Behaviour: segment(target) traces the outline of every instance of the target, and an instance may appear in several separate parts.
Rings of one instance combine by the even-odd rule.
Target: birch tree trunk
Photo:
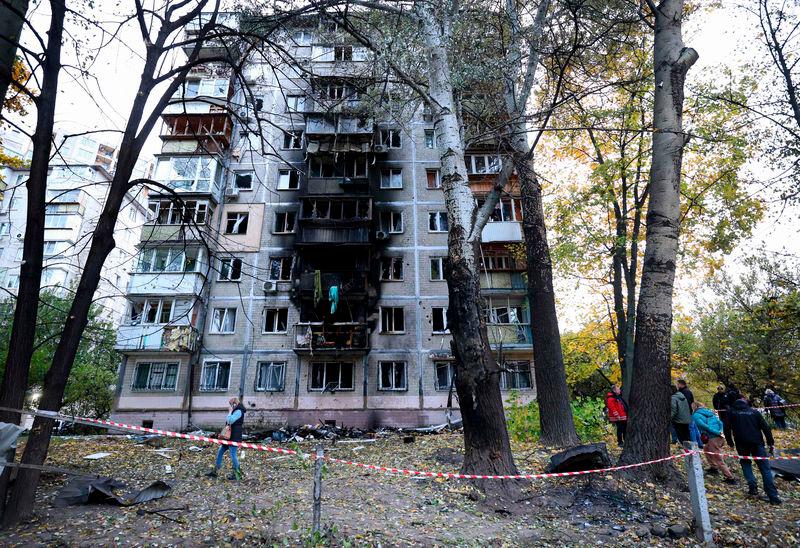
[[[647,4],[654,16],[655,26],[654,55],[655,90],[654,103],[654,126],[649,203],[646,221],[646,243],[636,322],[634,369],[631,389],[629,431],[622,457],[622,462],[629,463],[662,457],[669,454],[669,404],[672,298],[678,246],[680,205],[679,196],[682,154],[687,137],[683,132],[682,121],[685,75],[698,58],[696,50],[684,47],[682,35],[683,0],[663,0],[658,6],[651,0]],[[666,475],[666,467],[659,466],[650,468],[650,473],[662,477]]]
[[[463,421],[465,454],[462,472],[470,473],[507,475],[517,473],[511,451],[500,388],[500,369],[493,355],[487,336],[479,279],[479,231],[473,231],[477,209],[470,186],[464,160],[464,148],[453,90],[451,70],[447,47],[451,31],[449,16],[435,13],[430,6],[420,3],[414,6],[428,52],[429,95],[435,103],[435,131],[441,153],[441,175],[449,226],[446,276],[449,295],[448,324],[453,336],[452,348],[455,361],[455,385]],[[503,495],[511,486],[487,481],[479,487]]]

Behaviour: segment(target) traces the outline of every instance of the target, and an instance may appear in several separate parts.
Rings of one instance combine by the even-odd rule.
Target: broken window
[[[287,331],[288,319],[288,308],[266,308],[265,311],[264,320],[263,333],[284,333]]]
[[[401,148],[401,135],[399,129],[380,129],[380,144],[388,148]]]
[[[263,361],[258,363],[258,370],[255,389],[257,391],[262,391],[275,392],[284,390],[284,383],[286,362]]]
[[[430,281],[444,281],[444,257],[432,257],[430,260]]]
[[[335,46],[334,51],[334,57],[335,61],[352,61],[353,57],[353,47],[350,45],[342,45],[340,46]]]
[[[220,264],[218,280],[221,281],[240,281],[242,273],[242,258],[235,258],[229,257],[220,259]]]
[[[310,391],[316,391],[353,390],[354,386],[354,368],[353,363],[347,362],[311,362],[311,374]]]
[[[449,390],[454,378],[454,369],[451,361],[433,361],[436,376],[435,385],[435,390],[440,391]]]
[[[403,257],[381,257],[381,280],[386,281],[403,281]]]
[[[284,131],[283,148],[286,149],[302,149],[303,134],[303,130],[297,130],[293,131]]]
[[[246,234],[248,225],[249,213],[245,212],[228,212],[226,219],[226,234],[239,235]]]
[[[276,212],[275,216],[274,233],[293,233],[295,229],[296,216],[296,212],[290,211],[292,212]]]
[[[379,363],[379,390],[394,391],[403,391],[407,390],[407,381],[406,362],[402,361],[383,361]]]
[[[449,228],[448,229],[448,224],[447,213],[444,211],[437,211],[433,212],[429,212],[429,232],[447,232]]]
[[[243,190],[252,190],[254,171],[243,171],[241,172],[236,172],[234,184],[236,189]]]
[[[209,361],[204,363],[201,375],[200,391],[224,391],[228,390],[231,362],[227,361]]]
[[[291,278],[291,272],[293,259],[290,255],[285,257],[274,257],[270,258],[269,279],[275,281],[289,281]]]
[[[404,307],[381,307],[381,333],[392,334],[402,333],[405,331],[404,318]]]
[[[432,307],[432,329],[433,333],[449,333],[446,316],[447,314],[447,307]]]
[[[425,130],[424,133],[425,143],[425,147],[429,149],[435,148],[435,135],[434,130]]]
[[[297,190],[299,187],[299,175],[297,171],[292,169],[280,169],[278,173],[278,177],[277,190]]]
[[[390,234],[401,233],[403,232],[403,216],[401,211],[382,211],[380,214],[380,230]]]
[[[506,390],[526,390],[532,388],[531,366],[529,361],[514,361],[510,362],[505,362],[504,367],[505,371],[502,372],[501,379],[501,389]]]
[[[440,173],[440,169],[426,169],[427,187],[429,189],[438,189],[442,188]]]
[[[209,332],[213,334],[231,334],[235,332],[235,327],[237,308],[214,308],[212,318],[211,326]]]

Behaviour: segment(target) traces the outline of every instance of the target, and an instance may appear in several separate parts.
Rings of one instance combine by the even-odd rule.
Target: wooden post
[[[702,463],[697,444],[693,442],[684,442],[683,447],[692,452],[685,460],[685,464],[690,493],[690,497],[694,521],[694,529],[697,540],[708,545],[713,545],[713,533],[708,508]]]
[[[316,449],[316,456],[314,468],[313,501],[313,514],[312,533],[318,533],[321,531],[321,507],[322,485],[322,477],[324,452],[323,445],[319,444]]]

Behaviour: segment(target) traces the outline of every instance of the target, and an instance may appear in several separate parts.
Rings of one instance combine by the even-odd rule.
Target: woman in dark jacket
[[[246,409],[236,397],[229,399],[229,412],[225,423],[230,426],[230,441],[241,442],[243,438],[243,429],[244,417]],[[237,480],[241,479],[241,475],[236,446],[228,445],[220,445],[216,459],[215,467],[207,476],[216,478],[222,466],[224,454],[229,450],[233,469],[228,479],[233,480]]]

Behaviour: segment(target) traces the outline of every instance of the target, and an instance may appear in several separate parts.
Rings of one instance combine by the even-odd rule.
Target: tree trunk
[[[29,0],[4,0],[0,5],[0,110],[1,112],[8,89],[11,85],[14,61],[24,22],[24,17],[28,9]],[[54,98],[48,100],[54,102]]]
[[[465,457],[462,472],[469,473],[506,475],[517,473],[510,447],[500,388],[500,369],[493,355],[487,336],[479,279],[479,234],[475,237],[473,226],[476,215],[476,205],[469,183],[465,165],[462,138],[453,91],[447,48],[450,26],[447,15],[440,22],[428,6],[419,3],[415,8],[421,22],[422,31],[428,50],[429,93],[435,104],[435,130],[441,153],[441,175],[449,225],[448,254],[446,273],[449,294],[448,325],[453,337],[452,345],[455,362],[455,384],[464,428]],[[482,489],[497,488],[496,494],[504,494],[511,486],[496,482],[479,485]]]
[[[520,183],[523,214],[523,228],[527,264],[528,294],[533,342],[534,369],[538,407],[540,412],[541,442],[546,445],[559,446],[573,445],[579,442],[574,423],[567,386],[553,285],[552,265],[544,217],[541,186],[533,168],[533,161],[529,154],[516,152],[513,159]]]
[[[646,244],[636,322],[634,369],[630,403],[629,433],[621,459],[625,464],[663,457],[669,455],[671,325],[672,321],[672,299],[679,235],[679,194],[682,154],[686,139],[682,127],[685,74],[699,56],[693,49],[684,47],[681,30],[684,2],[680,0],[664,0],[657,6],[648,0],[655,22],[654,61],[655,76],[654,125],[649,204],[646,222]],[[660,478],[666,476],[667,466],[657,466],[644,471]]]
[[[51,7],[52,12],[47,45],[42,66],[42,91],[36,100],[37,118],[36,128],[33,138],[33,153],[29,177],[26,184],[27,194],[26,226],[23,247],[23,260],[20,266],[20,281],[15,305],[14,318],[0,393],[0,406],[17,409],[24,405],[31,360],[34,348],[43,260],[44,227],[47,177],[51,150],[58,81],[61,68],[61,47],[65,6],[64,1],[52,1]],[[0,516],[4,513],[9,478],[11,469],[6,467],[0,479]],[[0,411],[0,422],[19,423],[20,414]]]

